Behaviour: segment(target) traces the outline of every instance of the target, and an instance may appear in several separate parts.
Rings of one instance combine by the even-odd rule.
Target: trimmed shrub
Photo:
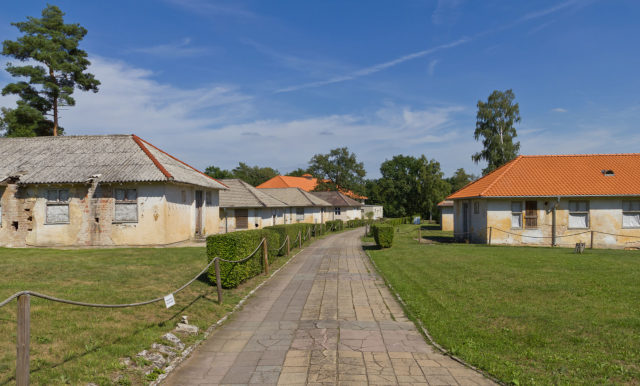
[[[393,243],[394,233],[394,227],[389,225],[379,225],[375,224],[371,228],[373,232],[374,239],[377,245],[383,248],[387,248],[391,247]]]
[[[367,223],[367,220],[361,219],[355,219],[351,220],[348,220],[346,224],[346,227],[349,228],[355,228],[363,226]]]
[[[310,234],[313,236],[314,234],[314,225],[316,225],[316,231],[320,224],[295,223],[296,224],[288,224],[278,225],[266,227],[263,229],[274,231],[280,235],[281,239],[280,243],[284,242],[285,237],[288,235],[290,239],[292,248],[297,246],[297,241],[294,246],[294,241],[297,239],[299,231],[303,239],[303,244],[310,240],[303,238],[307,237],[309,230],[311,230]],[[286,252],[283,247],[283,251],[281,251],[281,255]]]
[[[279,233],[274,231],[263,229],[257,229],[207,236],[207,256],[209,263],[214,257],[218,257],[229,260],[239,260],[243,259],[253,252],[260,243],[262,239],[266,236],[269,250],[269,258],[271,262],[277,256],[276,252],[282,241]],[[249,259],[245,262],[239,263],[220,262],[221,279],[223,288],[234,288],[243,282],[263,272],[263,261],[264,261],[262,248],[260,248],[253,257]],[[211,282],[215,284],[215,267],[212,265],[208,272],[208,276]]]
[[[341,220],[332,220],[330,221],[326,221],[325,223],[328,231],[339,231],[344,229],[344,222]]]

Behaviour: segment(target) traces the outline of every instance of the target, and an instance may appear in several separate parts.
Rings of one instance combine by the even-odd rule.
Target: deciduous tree
[[[204,172],[211,177],[218,179],[229,179],[234,178],[234,174],[231,171],[223,169],[220,168],[212,165],[212,166],[207,167]]]
[[[319,179],[319,183],[315,190],[319,191],[334,190],[338,190],[338,186],[341,190],[349,190],[360,194],[363,190],[364,178],[366,174],[363,163],[357,161],[356,155],[350,152],[347,147],[333,149],[328,154],[315,154],[309,162],[308,172]]]
[[[472,174],[467,174],[463,168],[458,168],[452,177],[447,178],[447,182],[451,185],[451,193],[458,191],[469,183],[478,178]]]
[[[23,35],[14,40],[4,40],[1,54],[28,64],[20,65],[8,63],[5,70],[14,77],[27,79],[6,85],[2,90],[2,95],[12,94],[17,95],[22,103],[14,110],[5,110],[3,121],[8,122],[8,131],[15,135],[57,135],[61,129],[59,125],[59,111],[62,106],[75,106],[75,100],[72,96],[75,89],[97,92],[100,84],[93,74],[86,72],[90,62],[85,51],[77,47],[88,31],[78,24],[65,24],[63,19],[64,13],[56,6],[48,5],[42,12],[42,18],[27,17],[27,21],[12,23]],[[44,118],[51,115],[53,121]],[[34,119],[38,121],[37,125],[33,123]],[[40,116],[36,116],[35,111],[39,112]]]
[[[493,91],[486,102],[478,101],[476,128],[474,134],[474,138],[477,142],[482,137],[483,150],[472,155],[472,160],[476,163],[483,161],[487,161],[487,167],[483,169],[483,174],[485,175],[517,157],[520,146],[520,142],[514,142],[514,139],[517,135],[514,124],[520,122],[519,106],[518,103],[514,103],[515,95],[511,89],[502,92],[497,90]]]
[[[280,174],[276,169],[274,169],[269,167],[249,166],[247,164],[240,162],[238,166],[232,171],[235,178],[239,178],[253,186],[257,186],[270,179]]]

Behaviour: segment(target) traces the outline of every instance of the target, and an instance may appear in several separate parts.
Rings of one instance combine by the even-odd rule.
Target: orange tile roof
[[[318,179],[310,176],[312,175],[307,175],[308,177],[283,176],[279,175],[257,186],[257,188],[282,188],[293,187],[300,188],[308,192],[314,190],[318,184]],[[367,197],[362,196],[350,191],[343,191],[341,192],[355,199],[366,199]],[[324,181],[328,183],[328,180]]]
[[[522,197],[533,196],[544,197],[567,196],[623,196],[640,195],[640,152],[630,154],[597,154],[575,155],[548,155],[520,156],[489,174],[469,184],[451,195],[446,199],[455,199],[477,197]],[[613,176],[605,176],[603,171],[613,170]]]

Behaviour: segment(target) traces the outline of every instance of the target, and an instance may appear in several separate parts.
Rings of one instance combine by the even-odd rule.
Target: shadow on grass
[[[378,250],[382,249],[382,247],[374,244],[367,244],[369,245],[364,245],[362,246],[363,250],[367,251],[370,250]]]

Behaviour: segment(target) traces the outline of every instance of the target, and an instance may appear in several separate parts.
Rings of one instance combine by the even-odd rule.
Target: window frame
[[[478,201],[474,201],[473,204],[473,214],[476,215],[480,214],[480,202]]]
[[[590,200],[568,200],[567,216],[568,214],[567,221],[567,229],[590,229]],[[586,214],[586,227],[575,227],[571,226],[570,221],[572,214]],[[571,211],[571,203],[573,202],[579,203],[582,202],[586,203],[586,211]]]
[[[538,227],[538,201],[536,200],[526,200],[525,202],[524,200],[523,211],[524,215],[523,228],[526,229],[537,229]],[[527,216],[527,203],[535,203],[535,215],[531,216]],[[528,226],[527,224],[527,220],[529,219],[535,219],[535,226]]]
[[[522,201],[510,201],[510,206],[511,218],[510,216],[511,229],[520,229],[518,230],[524,229],[524,218],[523,205]],[[519,217],[519,222],[520,226],[518,227],[514,227],[513,224],[513,217],[516,213]],[[514,204],[517,203],[520,207],[520,211],[518,212],[514,212],[513,209],[513,204]]]
[[[51,189],[45,189],[46,194],[45,217],[45,225],[59,225],[70,224],[70,219],[69,206],[71,198],[70,195],[70,189],[66,188],[55,188]],[[51,221],[48,208],[53,206],[60,207],[67,207],[67,221]],[[66,191],[66,200],[60,200],[60,191]],[[50,192],[56,191],[56,200],[50,200]]]
[[[296,207],[296,222],[299,222],[304,221],[304,217],[305,213],[304,207]]]
[[[137,188],[114,188],[113,194],[114,200],[114,207],[113,218],[112,223],[117,224],[131,224],[138,223],[139,221],[138,195]],[[116,209],[118,205],[135,205],[135,220],[120,220],[116,218]],[[118,191],[120,190],[124,191],[124,199],[120,200],[118,198]],[[129,191],[135,191],[136,198],[132,199],[128,198],[129,194],[128,195]]]
[[[334,207],[334,215],[336,215],[340,216],[341,214],[341,207]]]
[[[625,202],[635,203],[639,203],[640,204],[640,200],[622,200],[622,217],[621,228],[624,229],[640,229],[640,226],[632,226],[634,227],[626,226],[624,225],[624,221],[625,215],[627,215],[631,214],[640,215],[640,205],[638,210],[625,210]]]

